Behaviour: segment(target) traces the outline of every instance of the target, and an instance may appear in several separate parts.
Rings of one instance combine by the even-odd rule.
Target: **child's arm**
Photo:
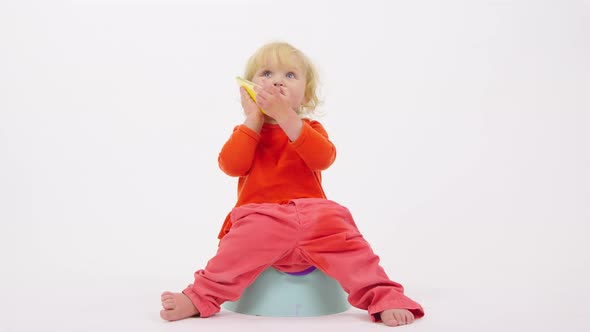
[[[222,148],[218,158],[218,162],[221,169],[227,174],[231,176],[242,176],[247,175],[253,160],[256,147],[260,137],[259,133],[264,122],[264,118],[258,107],[247,93],[246,89],[242,86],[240,89],[241,101],[246,117],[243,125],[235,127],[234,131],[229,139]]]
[[[320,123],[316,121],[302,121],[301,133],[297,139],[292,144],[293,147],[299,155],[313,171],[319,171],[327,169],[334,161],[336,157],[336,150],[334,145],[329,139],[326,131]]]
[[[219,167],[227,174],[231,176],[243,176],[247,175],[252,163],[260,135],[245,125],[241,125],[235,127],[231,136],[222,148],[218,158]]]
[[[299,116],[295,111],[284,112],[283,116],[277,121],[277,122],[281,128],[288,137],[291,142],[296,141],[299,137],[301,133],[303,122]]]

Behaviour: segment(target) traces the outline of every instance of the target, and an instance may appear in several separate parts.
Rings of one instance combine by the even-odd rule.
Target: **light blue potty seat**
[[[294,317],[319,316],[339,313],[348,310],[350,306],[347,300],[347,295],[336,280],[326,275],[320,270],[313,267],[301,272],[293,273],[283,273],[271,267],[261,273],[255,281],[245,290],[240,298],[234,302],[229,301],[222,304],[222,308],[235,312],[248,315],[282,317]]]

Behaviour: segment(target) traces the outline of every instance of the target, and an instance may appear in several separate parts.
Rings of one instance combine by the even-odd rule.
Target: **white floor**
[[[384,331],[387,327],[381,324],[370,323],[368,316],[362,311],[353,309],[341,314],[319,317],[277,318],[248,316],[225,311],[206,319],[194,318],[172,323],[163,321],[158,316],[158,295],[155,289],[137,288],[132,292],[127,289],[103,289],[96,286],[83,294],[59,290],[35,294],[24,291],[21,295],[5,296],[0,306],[2,317],[1,325],[4,332],[23,331],[141,331],[145,332],[160,331],[299,331],[320,331],[324,329],[331,331]],[[427,312],[427,316],[414,324],[397,329],[411,331],[542,331],[586,331],[589,294],[588,290],[571,288],[557,289],[512,289],[491,284],[489,289],[413,289],[414,297],[420,300]]]

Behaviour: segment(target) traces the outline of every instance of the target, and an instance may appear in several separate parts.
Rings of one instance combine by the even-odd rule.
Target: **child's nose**
[[[283,84],[285,83],[281,82],[278,81],[274,83],[274,86],[281,86],[281,87],[285,85]]]

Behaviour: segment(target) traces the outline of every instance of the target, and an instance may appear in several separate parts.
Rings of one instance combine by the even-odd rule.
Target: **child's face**
[[[252,81],[265,89],[269,89],[274,86],[278,88],[283,95],[287,98],[292,108],[297,111],[299,108],[305,101],[306,74],[300,65],[288,65],[270,62],[265,65],[260,67],[255,73]],[[291,63],[298,63],[295,61],[291,61]]]

